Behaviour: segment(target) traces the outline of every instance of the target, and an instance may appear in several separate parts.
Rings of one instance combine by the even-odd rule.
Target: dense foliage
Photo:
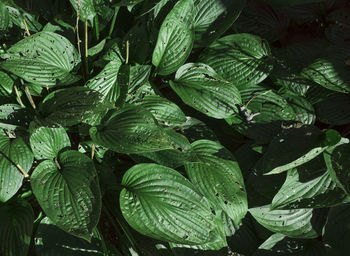
[[[345,0],[64,0],[0,0],[0,256],[124,255],[128,256],[259,255],[350,255],[350,144],[347,138],[350,130],[350,2]]]

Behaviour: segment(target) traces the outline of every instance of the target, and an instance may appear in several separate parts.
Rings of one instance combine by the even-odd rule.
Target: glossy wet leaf
[[[218,239],[218,235],[213,216],[205,198],[199,194],[192,184],[180,174],[172,169],[154,164],[140,164],[133,167],[126,172],[123,178],[122,184],[125,188],[121,191],[120,198],[120,205],[123,215],[129,224],[139,232],[157,239],[178,243],[183,243],[191,245],[197,245],[214,241]]]
[[[171,12],[167,16],[163,22],[158,35],[158,39],[153,53],[152,60],[153,65],[157,67],[157,72],[162,75],[167,75],[174,72],[185,62],[191,51],[194,39],[194,31],[193,27],[194,17],[194,7],[193,0],[180,0],[173,8]]]
[[[35,169],[31,177],[31,184],[34,194],[45,213],[58,227],[73,235],[84,239],[90,241],[93,230],[98,222],[101,210],[101,197],[97,174],[91,159],[85,155],[77,151],[65,151],[59,155],[57,159],[53,160],[46,160],[40,163]]]
[[[80,60],[77,50],[74,47],[66,38],[58,34],[50,32],[39,32],[20,41],[8,49],[7,53],[3,55],[4,61],[0,62],[0,67],[26,80],[26,81],[44,86],[52,87],[58,84],[69,84],[80,79],[71,73],[74,67],[79,64]]]

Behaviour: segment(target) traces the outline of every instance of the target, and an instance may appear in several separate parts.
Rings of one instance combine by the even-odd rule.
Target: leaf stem
[[[254,95],[247,103],[245,106],[246,109],[250,103],[256,98],[260,96],[262,96],[272,91],[273,90],[269,90],[264,92],[263,93]]]
[[[18,164],[16,164],[16,166],[22,173],[25,178],[28,178],[29,176],[27,172]]]
[[[96,15],[94,19],[95,29],[95,34],[97,41],[98,41],[100,37],[99,28],[99,24],[98,15]]]
[[[29,31],[27,23],[25,19],[23,19],[23,21],[25,28],[25,34],[28,34],[26,35],[31,36],[30,31]]]
[[[95,144],[92,144],[91,147],[91,159],[94,159],[95,149]]]
[[[36,110],[36,106],[31,94],[29,89],[28,86],[25,86],[25,92],[27,97],[31,104],[34,110],[35,108]]]
[[[111,36],[113,32],[115,26],[116,20],[119,10],[120,7],[115,7],[114,14],[110,28],[108,36],[108,38],[111,38]]]
[[[126,59],[125,64],[128,64],[129,60],[129,40],[127,40],[126,43]]]
[[[21,107],[25,107],[25,105],[23,103],[19,94],[19,92],[16,85],[13,86],[15,87],[13,87],[15,91],[19,104],[20,102]]]
[[[85,20],[84,28],[85,38],[85,55],[83,59],[84,63],[85,79],[87,82],[89,73],[88,70],[89,70],[88,65],[88,22],[89,21]]]

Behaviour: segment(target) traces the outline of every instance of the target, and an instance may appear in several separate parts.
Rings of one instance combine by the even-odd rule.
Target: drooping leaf
[[[206,200],[202,195],[201,196],[190,182],[177,172],[169,168],[154,164],[139,164],[128,170],[124,175],[122,183],[124,187],[120,195],[120,205],[123,215],[129,224],[139,232],[148,236],[158,239],[171,242],[192,245],[198,245],[222,239],[222,235],[218,233],[214,220],[214,216],[211,212]]]
[[[58,84],[69,84],[78,80],[79,80],[79,77],[73,75],[71,72],[75,66],[79,64],[80,59],[77,51],[71,43],[64,37],[55,33],[43,31],[45,32],[39,32],[20,41],[8,49],[7,53],[3,55],[4,61],[0,62],[0,67],[26,80],[26,81],[44,86],[52,87]]]
[[[31,126],[30,145],[35,157],[38,160],[49,159],[53,159],[57,157],[61,150],[68,148],[71,146],[70,140],[64,128],[62,127],[46,127],[39,124],[34,124]]]
[[[0,251],[1,255],[8,256],[24,256],[28,255],[29,248],[33,226],[34,218],[34,213],[32,208],[29,203],[21,199],[17,199],[19,200],[14,200],[5,204],[0,204]]]
[[[10,24],[10,17],[9,12],[5,4],[6,3],[1,2],[0,5],[0,31],[6,31],[8,28]]]
[[[245,0],[195,0],[194,3],[195,8],[194,23],[195,39],[195,43],[201,46],[206,45],[212,42],[223,34],[235,21],[239,16],[245,4]]]
[[[10,139],[2,128],[0,131],[0,202],[4,202],[8,201],[11,197],[15,195],[22,185],[24,175],[28,174],[33,162],[33,154],[22,138],[20,137],[14,139]],[[21,172],[26,172],[26,174]]]
[[[52,160],[46,160],[40,163],[35,169],[31,177],[31,184],[34,194],[43,210],[53,223],[65,231],[73,235],[84,239],[90,241],[93,230],[97,224],[99,219],[101,208],[101,197],[97,174],[91,159],[78,151],[66,151],[58,155],[58,159]]]
[[[170,141],[163,129],[159,125],[151,113],[140,106],[135,106],[129,105],[119,110],[115,110],[108,114],[99,126],[92,127],[90,130],[90,135],[93,141],[96,143],[109,148],[117,152],[124,153],[141,153],[157,151],[164,149],[171,149]]]
[[[309,208],[315,208],[330,207],[349,201],[350,199],[342,189],[337,186],[330,176],[326,166],[322,154],[314,159],[294,169],[288,170],[286,181],[273,199],[271,206],[274,209],[286,209]]]
[[[282,210],[270,210],[270,205],[265,205],[265,206],[248,209],[253,216],[261,225],[270,230],[274,232],[280,233],[290,237],[299,238],[316,238],[320,233],[325,220],[324,216],[316,216],[319,215],[324,215],[316,212],[312,209],[304,209]]]
[[[153,52],[152,61],[153,65],[157,67],[157,72],[162,75],[167,75],[174,72],[185,62],[191,51],[194,39],[194,32],[193,28],[194,16],[194,7],[193,0],[180,0],[173,8],[171,12],[167,16],[163,22],[159,32],[157,43]]]
[[[336,146],[330,147],[324,152],[324,156],[327,166],[329,172],[333,180],[350,196],[350,166],[349,162],[350,152],[350,145],[348,139],[342,139]]]
[[[270,53],[269,45],[263,40],[257,36],[249,34],[237,34],[229,35],[219,39],[210,45],[200,56],[199,61],[208,65],[211,67],[220,75],[225,79],[231,82],[240,89],[252,84],[257,84],[264,80],[270,73],[273,67],[273,62]]]
[[[221,78],[212,68],[205,64],[199,63],[188,63],[181,67],[176,73],[174,82],[169,82],[172,88],[186,104],[209,116],[216,118],[226,118],[238,112],[238,107],[241,102],[241,98],[239,92],[233,83],[231,83]]]
[[[94,114],[103,113],[110,108],[114,106],[107,101],[104,101],[100,93],[91,89],[84,87],[72,87],[70,88],[57,90],[49,94],[41,103],[39,107],[39,110],[43,116],[46,123],[51,124],[58,124],[66,126],[74,125],[79,123],[90,117]]]

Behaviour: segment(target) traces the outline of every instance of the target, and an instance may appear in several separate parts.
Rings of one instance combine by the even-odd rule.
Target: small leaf
[[[66,151],[58,156],[57,160],[46,160],[40,163],[35,169],[31,177],[31,184],[34,194],[45,213],[53,222],[56,225],[65,231],[73,235],[84,239],[90,241],[92,232],[98,222],[101,209],[101,197],[97,174],[91,159],[80,152],[74,151]]]
[[[204,197],[199,194],[190,182],[177,172],[169,168],[154,164],[139,164],[128,170],[124,175],[122,182],[124,188],[121,192],[120,197],[120,205],[123,215],[129,224],[140,233],[160,240],[191,245],[197,245],[214,241],[218,239],[218,235],[213,215]]]
[[[180,0],[173,8],[171,12],[167,16],[163,22],[159,32],[157,43],[153,52],[152,61],[153,65],[157,67],[157,72],[161,75],[167,75],[174,72],[183,64],[184,64],[191,51],[194,39],[193,21],[194,15],[194,7],[193,0]]]
[[[31,240],[34,218],[34,213],[32,208],[29,203],[23,200],[19,199],[20,200],[9,202],[5,204],[0,204],[0,251],[1,255],[8,256],[24,256],[28,255],[29,247]]]

